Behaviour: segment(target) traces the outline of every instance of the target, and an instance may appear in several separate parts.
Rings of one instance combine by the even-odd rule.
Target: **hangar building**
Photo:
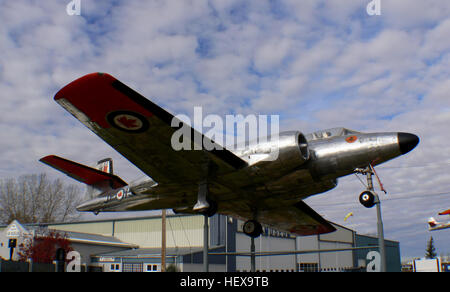
[[[145,217],[48,224],[24,224],[14,221],[7,226],[0,226],[0,258],[9,259],[8,239],[15,237],[20,242],[21,236],[37,228],[46,228],[65,233],[73,248],[80,253],[82,265],[88,270],[97,270],[115,272],[137,271],[148,272],[160,271],[161,259],[161,216],[149,216]],[[302,237],[296,237],[288,233],[266,228],[261,236],[255,239],[255,252],[267,252],[294,251],[298,254],[257,256],[255,262],[257,271],[304,271],[308,272],[329,271],[365,271],[368,261],[366,257],[369,250],[377,250],[377,238],[358,234],[354,231],[342,226],[332,223],[337,229],[334,233]],[[194,272],[203,270],[203,231],[204,217],[199,215],[168,215],[166,221],[166,265],[173,264],[178,271]],[[250,260],[248,256],[222,255],[219,253],[242,253],[250,251],[250,238],[242,232],[243,221],[222,215],[215,215],[209,219],[209,238],[210,242],[209,271],[250,271]],[[399,242],[386,240],[387,271],[401,271]],[[371,247],[375,248],[327,252],[326,250]]]

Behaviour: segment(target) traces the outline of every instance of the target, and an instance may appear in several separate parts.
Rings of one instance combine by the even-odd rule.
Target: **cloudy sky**
[[[104,157],[114,157],[116,172],[128,182],[143,174],[53,101],[53,96],[62,86],[90,72],[107,72],[175,114],[192,115],[194,106],[202,106],[205,114],[275,114],[280,116],[281,130],[299,130],[306,133],[321,129],[341,126],[361,131],[399,131],[415,133],[421,138],[420,144],[413,152],[380,166],[377,170],[389,194],[381,196],[386,239],[400,241],[402,256],[423,256],[430,236],[434,237],[438,254],[450,254],[450,230],[428,232],[426,221],[432,216],[445,221],[436,213],[450,208],[450,138],[450,2],[439,0],[381,0],[381,15],[368,15],[365,9],[370,0],[250,0],[246,1],[228,0],[102,1],[81,0],[81,15],[68,16],[66,9],[69,0],[28,1],[24,0],[0,0],[0,179],[45,171],[52,177],[60,177],[55,171],[39,163],[38,159],[49,154],[55,154],[90,165]],[[308,204],[329,220],[353,229],[362,234],[376,234],[376,209],[366,209],[359,204],[358,196],[364,187],[354,175],[342,179],[335,190],[307,199]],[[355,214],[344,223],[344,217],[349,211]]]

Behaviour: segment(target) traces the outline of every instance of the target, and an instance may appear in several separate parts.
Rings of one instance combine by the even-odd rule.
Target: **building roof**
[[[138,246],[134,244],[126,243],[112,236],[104,236],[102,235],[85,233],[69,231],[59,231],[62,233],[66,234],[69,241],[76,243],[80,243],[100,245],[115,246],[119,247],[132,248],[137,248]],[[54,229],[49,229],[52,230],[58,231],[60,230]]]
[[[69,241],[75,243],[79,243],[110,246],[129,248],[138,248],[138,245],[134,244],[126,243],[112,236],[107,236],[87,233],[68,231],[59,230],[55,228],[48,228],[45,226],[33,224],[26,224],[22,225],[16,220],[14,220],[2,230],[0,232],[4,232],[7,237],[18,237],[25,233],[29,233],[34,234],[42,230],[51,230],[66,236]]]
[[[61,225],[74,224],[97,223],[108,222],[133,221],[131,220],[139,221],[137,220],[156,219],[161,219],[161,213],[148,214],[147,212],[141,215],[130,215],[129,212],[123,217],[119,217],[115,216],[114,218],[106,218],[90,220],[84,220],[82,219],[78,221],[62,222],[41,223],[31,224],[29,225],[52,226]],[[204,215],[192,214],[173,214],[167,211],[166,217],[189,217],[196,216],[200,217]],[[23,224],[26,225],[28,224]]]

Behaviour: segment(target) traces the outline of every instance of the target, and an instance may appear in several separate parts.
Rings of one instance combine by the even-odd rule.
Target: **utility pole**
[[[377,227],[378,239],[379,249],[381,260],[381,266],[380,271],[382,272],[386,272],[386,263],[385,246],[384,235],[382,218],[381,211],[381,203],[379,199],[379,197],[374,190],[372,178],[372,172],[370,168],[368,168],[366,173],[367,177],[367,181],[368,189],[369,190],[373,193],[375,198],[374,202],[376,206],[377,214]]]
[[[166,210],[164,209],[162,209],[162,231],[161,250],[161,272],[165,272],[166,270]]]
[[[378,234],[379,248],[381,259],[381,272],[386,272],[386,261],[385,246],[384,235],[382,218],[381,213],[381,203],[377,194],[375,196],[375,200],[377,211],[377,228]]]
[[[205,213],[204,216],[204,237],[203,256],[203,268],[204,272],[209,272],[208,249],[209,251],[209,232],[208,217]]]
[[[255,272],[256,270],[256,265],[255,248],[255,239],[252,235],[251,240],[251,268],[251,272]]]

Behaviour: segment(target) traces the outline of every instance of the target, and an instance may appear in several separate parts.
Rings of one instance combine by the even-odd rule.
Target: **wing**
[[[78,79],[67,85],[56,94],[55,100],[91,130],[145,173],[155,179],[158,183],[191,182],[197,182],[205,176],[205,160],[213,163],[209,167],[219,174],[230,172],[245,167],[247,163],[182,122],[166,111],[110,75],[102,73],[92,73]],[[199,147],[204,151],[188,150],[174,150],[171,143],[173,135],[178,129],[188,129],[192,142],[203,141]],[[207,143],[214,146],[212,150],[207,150],[202,146]],[[171,127],[174,123],[178,128]]]
[[[331,224],[302,201],[300,201],[293,205],[287,205],[276,208],[269,208],[268,206],[260,207],[257,213],[257,221],[262,224],[267,225],[275,229],[284,231],[303,236],[327,233],[337,230]],[[236,217],[244,220],[251,219],[253,216],[250,203],[243,203],[242,201],[236,202],[221,203],[221,213]]]
[[[50,155],[40,159],[40,161],[64,173],[74,179],[91,186],[97,186],[103,184],[103,182],[108,182],[113,189],[122,187],[128,185],[121,178],[115,175],[98,170],[66,159],[54,155]]]
[[[327,233],[332,232],[336,230],[331,224],[312,209],[304,202],[300,201],[294,205],[270,210],[262,211],[258,215],[260,218],[260,222],[270,225],[279,230],[283,230],[295,234],[303,236]]]

